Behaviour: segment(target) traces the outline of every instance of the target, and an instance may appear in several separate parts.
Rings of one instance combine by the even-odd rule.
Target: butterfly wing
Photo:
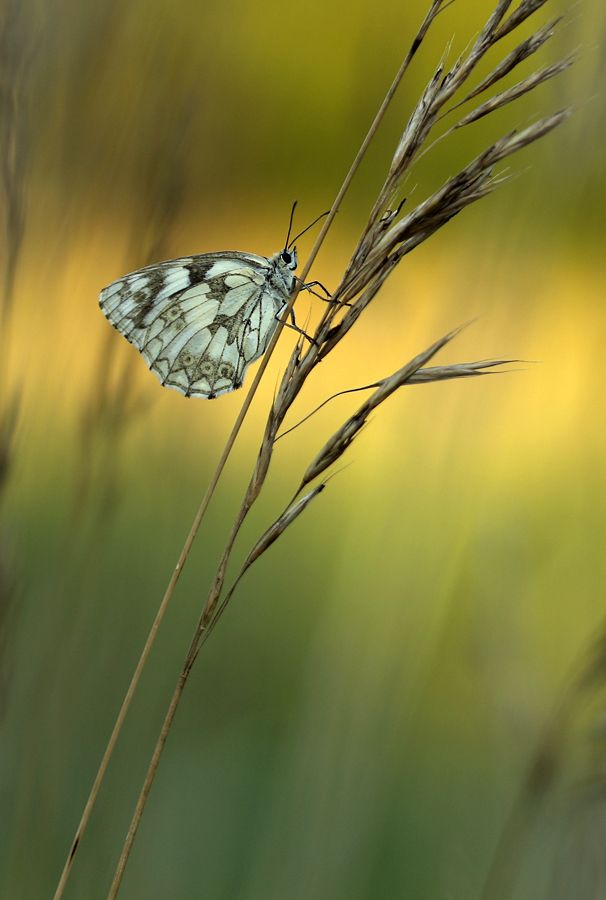
[[[186,396],[196,396],[210,399],[240,387],[247,367],[263,353],[277,324],[276,316],[285,305],[289,295],[284,280],[272,278],[275,262],[264,257],[238,252],[204,254],[167,261],[137,271],[114,282],[100,293],[100,307],[112,325],[138,349],[162,384],[176,389]]]

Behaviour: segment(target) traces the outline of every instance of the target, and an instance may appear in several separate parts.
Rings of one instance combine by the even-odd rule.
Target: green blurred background
[[[409,204],[418,201],[505,131],[572,102],[576,114],[555,132],[510,162],[517,179],[462,214],[404,261],[340,349],[318,369],[298,403],[291,425],[331,393],[382,378],[457,324],[481,315],[437,360],[445,363],[505,355],[536,361],[509,375],[404,389],[383,406],[347,454],[348,466],[248,575],[196,664],[168,742],[120,894],[135,900],[335,900],[479,898],[500,837],[544,729],[601,623],[606,603],[606,486],[603,353],[606,320],[604,47],[606,6],[587,0],[574,8],[536,66],[581,47],[576,66],[511,107],[438,145],[408,181]],[[23,229],[7,246],[7,267],[18,257],[0,360],[3,410],[18,394],[19,413],[2,474],[0,546],[2,681],[0,896],[9,900],[51,897],[117,712],[162,594],[245,392],[199,402],[162,388],[134,349],[111,329],[97,308],[98,291],[117,277],[152,261],[222,248],[270,255],[282,246],[293,200],[300,229],[328,207],[426,10],[427,0],[323,2],[148,0],[6,0],[3,9],[3,106],[18,152],[6,208],[20,211]],[[255,457],[268,404],[295,337],[285,332],[215,497],[166,618],[79,852],[65,898],[105,897],[167,703]],[[606,893],[606,791],[602,780],[605,712],[600,677],[569,704],[536,807],[509,822],[515,848],[505,866],[516,898],[602,898]],[[449,40],[452,60],[481,28],[495,0],[458,0],[439,17],[363,165],[312,274],[334,287],[383,179],[405,119]],[[360,398],[339,397],[279,445],[267,488],[242,531],[236,563],[288,500],[310,460]],[[321,301],[302,294],[297,303],[299,321],[319,316]],[[518,40],[566,5],[553,2],[527,22]],[[300,257],[311,248],[314,232],[299,241]]]

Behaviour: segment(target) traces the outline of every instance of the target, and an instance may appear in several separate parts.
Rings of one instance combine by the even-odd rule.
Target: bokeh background
[[[604,62],[606,7],[598,0],[575,4],[537,65],[582,48],[576,67],[495,116],[436,146],[407,184],[408,204],[415,203],[508,129],[572,103],[577,111],[560,129],[510,161],[517,179],[465,212],[405,260],[336,354],[315,372],[290,424],[332,393],[386,376],[449,329],[480,316],[437,360],[454,362],[504,355],[535,361],[508,375],[403,389],[376,413],[325,492],[248,574],[195,666],[165,752],[120,894],[135,900],[369,900],[500,897],[597,899],[606,893],[603,668],[587,649],[600,637],[606,602],[606,482],[603,355],[606,320]],[[98,311],[97,293],[112,280],[151,261],[222,248],[269,255],[282,247],[293,200],[301,230],[330,204],[426,9],[427,1],[224,0],[222,4],[189,0],[4,0],[1,51],[6,283],[0,359],[2,410],[0,570],[2,677],[0,897],[13,900],[51,897],[115,717],[176,559],[245,392],[205,403],[165,389]],[[266,410],[295,336],[284,333],[186,566],[108,773],[64,897],[105,898],[155,739],[227,533],[255,461]],[[375,197],[411,107],[449,41],[453,59],[481,28],[495,0],[457,0],[437,20],[356,179],[312,274],[334,287]],[[310,460],[360,398],[339,397],[279,444],[268,485],[236,545],[235,564],[291,496]],[[299,321],[317,320],[322,302],[303,294],[297,303]],[[523,27],[523,36],[567,5],[552,1]],[[314,232],[299,241],[300,257],[311,248]]]

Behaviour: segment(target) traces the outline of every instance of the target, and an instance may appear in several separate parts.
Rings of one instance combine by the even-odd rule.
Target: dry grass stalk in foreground
[[[582,731],[583,742],[592,745],[590,752],[583,754],[586,760],[582,779],[577,773],[573,791],[567,790],[569,821],[564,823],[566,829],[574,834],[575,841],[564,841],[557,855],[551,886],[543,896],[545,900],[555,897],[604,897],[604,882],[603,807],[606,784],[605,770],[604,717],[606,682],[606,621],[602,621],[588,646],[575,662],[557,702],[551,711],[540,733],[519,790],[501,832],[486,878],[480,900],[509,900],[513,895],[541,813],[561,782],[572,755],[572,738],[575,720],[590,710],[592,714]],[[597,808],[597,820],[591,814]]]
[[[25,172],[27,157],[27,132],[25,110],[25,83],[31,61],[27,48],[18,0],[5,0],[0,11],[0,139],[1,181],[4,198],[5,236],[3,252],[4,258],[4,280],[2,298],[3,325],[6,329],[6,318],[13,301],[16,271],[25,228]]]
[[[212,629],[245,571],[325,487],[320,483],[301,500],[292,503],[259,540],[247,558],[232,588],[220,603],[230,553],[243,521],[263,488],[280,426],[312,371],[348,333],[403,256],[417,246],[468,205],[490,193],[507,178],[494,173],[495,165],[554,129],[570,112],[563,109],[520,132],[512,131],[493,144],[407,216],[401,216],[396,195],[439,120],[496,84],[536,51],[552,36],[557,19],[543,26],[504,58],[480,84],[450,106],[456,92],[462,89],[488,51],[520,25],[548,0],[524,0],[507,16],[513,0],[500,0],[472,48],[449,68],[442,61],[415,108],[398,145],[384,185],[344,275],[334,294],[313,336],[313,342],[304,350],[302,341],[295,347],[270,411],[255,470],[234,523],[175,690],[138,803],[108,899],[116,896],[137,827],[180,697],[200,647]],[[338,429],[303,475],[297,494],[341,457],[374,409],[403,384],[479,375],[508,360],[499,360],[442,367],[423,368],[436,352],[457,333],[452,331],[397,372],[382,381],[373,395]],[[570,56],[518,82],[515,86],[495,95],[455,123],[450,130],[458,129],[504,106],[570,66]],[[435,16],[445,4],[437,0],[432,5],[426,22]]]
[[[165,592],[130,683],[101,761],[79,823],[55,892],[54,900],[60,900],[107,767],[155,638],[202,520],[265,370],[303,282],[308,274],[332,222],[373,137],[376,132],[395,93],[432,22],[443,8],[443,0],[434,0],[400,68],[385,97],[338,193],[293,291],[292,295],[258,368],[212,476]]]
[[[25,101],[32,57],[23,20],[21,5],[17,0],[5,0],[0,9],[0,193],[2,197],[3,238],[1,251],[3,270],[3,277],[0,287],[0,509],[7,488],[16,454],[16,439],[21,403],[20,389],[9,386],[9,372],[12,312],[15,298],[15,283],[25,227],[26,215],[25,191],[28,150],[27,105]],[[6,622],[16,594],[17,577],[11,551],[12,539],[4,524],[0,530],[0,654],[4,660],[6,654],[2,653],[6,640]],[[0,671],[0,681],[9,676],[3,667]]]
[[[5,0],[0,9],[0,192],[2,196],[3,237],[2,248],[3,279],[0,289],[0,491],[5,485],[14,453],[14,440],[20,405],[19,390],[9,388],[8,381],[12,309],[14,304],[16,274],[23,240],[26,216],[25,188],[28,139],[26,104],[27,82],[31,65],[31,58],[18,0]]]

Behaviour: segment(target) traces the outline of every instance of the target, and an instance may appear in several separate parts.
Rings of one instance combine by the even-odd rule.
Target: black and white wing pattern
[[[102,311],[112,325],[140,351],[150,368],[165,386],[174,388],[186,396],[211,399],[241,387],[247,367],[263,354],[277,325],[277,318],[284,309],[292,291],[297,260],[296,248],[286,249],[269,258],[241,252],[217,252],[176,259],[146,267],[115,281],[101,292],[99,302]]]

